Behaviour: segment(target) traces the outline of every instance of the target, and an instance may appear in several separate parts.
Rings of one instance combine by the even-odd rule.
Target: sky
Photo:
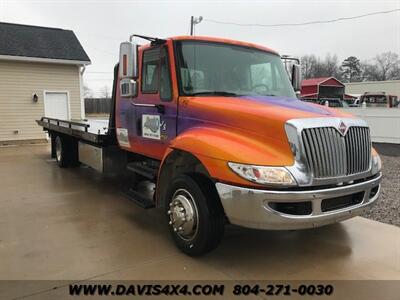
[[[217,0],[155,1],[113,0],[0,0],[0,22],[7,22],[60,28],[73,30],[91,59],[92,64],[85,69],[84,82],[93,92],[95,96],[100,96],[106,85],[111,90],[113,67],[118,59],[119,44],[124,41],[133,33],[158,37],[185,35],[189,33],[190,16],[201,16],[205,19],[195,27],[195,34],[222,37],[257,43],[273,49],[280,53],[298,56],[312,54],[323,57],[328,54],[337,54],[340,60],[352,55],[362,60],[370,59],[382,52],[391,51],[400,54],[400,11],[357,19],[332,23],[290,27],[272,27],[238,26],[212,23],[210,20],[239,23],[265,24],[298,23],[349,17],[385,10],[400,9],[400,0],[351,1],[329,0],[310,1],[299,0],[229,1]]]

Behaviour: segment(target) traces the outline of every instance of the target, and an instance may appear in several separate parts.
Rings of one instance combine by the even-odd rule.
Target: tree
[[[317,57],[313,54],[309,55],[306,55],[301,57],[302,74],[303,78],[307,79],[309,78],[322,77],[324,72],[324,68],[319,57]]]
[[[382,80],[380,81],[399,79],[400,77],[400,64],[399,55],[393,52],[386,52],[376,56],[374,60],[376,65],[377,80]]]
[[[360,60],[354,56],[350,56],[343,61],[340,69],[341,73],[342,80],[346,82],[350,82],[359,81],[361,80],[361,71]]]
[[[316,78],[323,77],[327,77],[327,75],[325,71],[325,67],[323,61],[318,57],[316,60],[316,62],[314,70],[314,77]]]
[[[376,81],[393,80],[400,79],[400,60],[398,54],[391,52],[386,52],[376,56],[373,60],[366,61],[361,63],[362,73],[362,79],[368,81]]]
[[[377,68],[375,64],[370,62],[371,61],[364,61],[360,63],[360,64],[362,72],[362,81],[375,81],[379,80],[379,76]]]
[[[337,55],[327,54],[323,60],[313,54],[301,56],[302,77],[306,79],[310,78],[325,77],[334,77],[345,82],[370,81],[379,81],[400,79],[400,58],[398,54],[391,52],[386,52],[378,55],[373,59],[360,62],[360,60],[354,56],[351,56],[345,59],[339,68],[338,58]]]
[[[84,84],[83,86],[84,98],[92,98],[93,96],[93,92],[88,86]]]
[[[110,88],[106,85],[104,86],[100,89],[100,96],[103,98],[110,98],[111,96]]]
[[[391,75],[391,79],[389,80],[400,80],[400,63],[397,64],[393,67]]]
[[[323,77],[334,77],[340,80],[341,78],[339,70],[339,63],[337,55],[335,55],[327,54],[323,62],[323,67],[325,76]]]
[[[303,78],[308,79],[306,78],[329,77],[339,77],[340,73],[339,72],[338,59],[336,55],[332,55],[328,54],[323,61],[318,57],[312,54],[313,55],[306,55],[301,58],[302,72]]]
[[[315,55],[305,55],[301,57],[301,62],[302,76],[304,79],[313,78],[315,74],[315,70],[317,62],[317,59]]]

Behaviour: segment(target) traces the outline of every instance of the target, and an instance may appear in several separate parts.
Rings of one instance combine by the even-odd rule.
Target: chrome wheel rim
[[[174,194],[170,203],[168,212],[169,218],[169,224],[177,235],[184,240],[189,241],[194,239],[198,231],[198,210],[193,197],[187,190],[183,189],[178,189]]]
[[[62,147],[61,142],[59,138],[57,138],[56,141],[56,157],[57,161],[60,161],[61,159],[61,149]]]

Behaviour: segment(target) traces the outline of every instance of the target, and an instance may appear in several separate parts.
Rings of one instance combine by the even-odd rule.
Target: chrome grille
[[[325,178],[338,177],[360,173],[368,171],[370,163],[371,151],[371,145],[369,129],[368,127],[351,126],[344,137],[333,127],[328,127],[308,128],[302,130],[302,139],[304,146],[307,162],[315,178]]]

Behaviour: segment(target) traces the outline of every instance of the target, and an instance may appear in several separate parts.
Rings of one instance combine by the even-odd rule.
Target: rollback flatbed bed
[[[108,120],[94,119],[87,119],[83,120],[75,121],[64,120],[46,117],[43,117],[39,120],[37,120],[38,125],[42,126],[45,130],[59,132],[63,134],[77,138],[77,139],[96,144],[97,145],[102,145],[106,144],[109,139],[108,130]]]

